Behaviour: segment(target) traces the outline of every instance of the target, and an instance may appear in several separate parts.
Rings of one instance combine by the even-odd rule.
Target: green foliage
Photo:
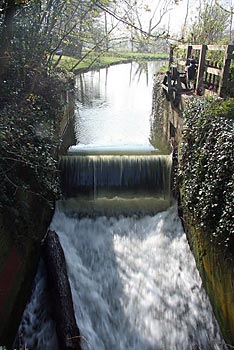
[[[45,202],[52,207],[55,199],[58,193],[57,150],[59,140],[56,131],[63,104],[62,94],[67,83],[66,79],[58,74],[51,77],[44,75],[37,75],[36,85],[33,82],[35,77],[31,75],[32,81],[28,78],[28,82],[31,89],[30,93],[26,87],[18,87],[17,84],[13,84],[13,80],[6,81],[1,91],[2,102],[0,112],[1,116],[0,137],[0,166],[1,170],[0,175],[1,186],[0,193],[0,209],[11,217],[16,226],[17,224],[19,213],[18,203],[21,199],[22,193],[29,194],[35,196],[36,200]],[[25,221],[30,220],[30,218],[20,217],[20,225]]]
[[[234,100],[232,99],[226,101],[218,100],[208,100],[195,98],[188,106],[184,114],[185,121],[183,135],[183,142],[181,150],[181,159],[180,174],[183,184],[183,194],[186,207],[194,219],[195,223],[199,226],[213,238],[229,247],[229,241],[234,239],[234,222],[233,218],[234,196],[234,140],[233,136],[234,128],[233,116],[234,110]]]
[[[77,70],[82,69],[87,69],[91,66],[97,68],[114,64],[131,61],[148,60],[166,59],[167,55],[162,53],[154,54],[148,54],[125,52],[118,53],[112,52],[103,53],[103,55],[99,55],[96,53],[92,53],[87,56],[84,60],[82,60],[76,68]],[[79,60],[73,57],[63,55],[58,66],[63,69],[67,70],[71,70]]]
[[[212,1],[203,1],[202,7],[199,9],[199,13],[188,30],[186,36],[187,41],[197,45],[202,43],[207,44],[216,44],[218,43],[227,44],[227,36],[225,32],[228,28],[229,25],[230,15],[224,11]]]

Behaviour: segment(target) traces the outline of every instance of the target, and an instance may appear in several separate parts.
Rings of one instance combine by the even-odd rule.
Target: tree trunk
[[[48,278],[49,286],[53,302],[53,308],[55,317],[57,334],[59,342],[59,346],[60,350],[69,350],[73,349],[77,350],[81,350],[80,345],[80,335],[78,327],[76,323],[71,292],[70,285],[67,274],[65,258],[58,236],[54,231],[49,230],[46,239],[45,238],[43,253],[48,273]]]

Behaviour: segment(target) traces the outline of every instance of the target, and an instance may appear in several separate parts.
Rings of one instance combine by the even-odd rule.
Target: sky
[[[178,5],[177,4],[171,12],[170,10],[170,13],[166,15],[164,19],[163,23],[168,29],[168,23],[170,23],[170,30],[171,34],[180,34],[183,26],[186,14],[187,6],[187,0],[181,0]],[[190,18],[195,16],[196,8],[198,6],[198,2],[195,0],[188,0],[190,1],[189,14]],[[188,25],[189,23],[189,17],[188,19]]]
[[[174,8],[165,15],[158,29],[160,28],[164,28],[168,30],[168,25],[171,36],[172,35],[180,34],[183,26],[186,14],[187,6],[187,2],[188,0],[180,0],[178,5],[174,5]],[[158,0],[144,0],[144,4],[149,6],[150,9],[151,7],[151,11],[149,12],[145,11],[143,17],[144,17],[143,22],[144,22],[146,27],[150,17],[151,17],[153,12],[156,7],[157,3],[163,3],[163,0],[162,1]],[[189,13],[190,18],[195,16],[196,9],[198,5],[198,0],[189,0]],[[156,14],[155,19],[153,22],[156,22],[157,15]],[[160,13],[158,9],[156,13]],[[188,19],[188,25],[189,23],[189,17]]]
[[[182,0],[184,1],[180,1],[179,5],[176,5],[175,7],[166,18],[167,24],[169,20],[169,15],[170,17],[170,31],[172,31],[172,33],[180,33],[185,20],[187,5],[187,0]],[[192,10],[191,5],[189,11],[191,11]]]

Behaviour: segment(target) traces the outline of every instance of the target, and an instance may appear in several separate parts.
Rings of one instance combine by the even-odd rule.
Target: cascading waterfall
[[[205,349],[203,350],[225,349],[209,302],[202,287],[201,280],[195,266],[195,262],[176,212],[177,208],[173,207],[154,216],[147,216],[142,218],[132,217],[103,217],[78,219],[73,217],[69,217],[58,209],[55,214],[51,226],[59,235],[65,254],[77,320],[82,336],[82,350],[89,350],[178,350]]]

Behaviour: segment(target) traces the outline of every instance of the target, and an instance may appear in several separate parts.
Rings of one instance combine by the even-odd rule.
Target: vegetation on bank
[[[22,206],[25,206],[25,213],[27,213],[27,203],[23,203],[23,198],[30,194],[34,196],[36,200],[45,202],[45,205],[53,206],[54,199],[58,192],[57,162],[56,162],[59,139],[57,131],[59,120],[65,99],[61,98],[66,89],[67,79],[64,75],[58,74],[49,77],[44,73],[34,72],[27,76],[27,81],[21,82],[21,86],[13,79],[14,73],[14,69],[12,69],[12,79],[6,80],[1,89],[1,106],[0,111],[1,115],[0,138],[0,165],[1,169],[0,176],[1,185],[0,194],[0,205],[1,211],[5,217],[11,218],[10,222],[16,235],[20,227],[27,226],[31,218],[26,215],[21,218],[22,210]],[[36,75],[36,84],[33,83]],[[12,238],[17,240],[17,236]]]
[[[150,60],[167,59],[168,55],[164,53],[148,53],[126,52],[119,53],[113,52],[109,52],[101,55],[95,54],[91,54],[82,60],[74,57],[63,55],[60,60],[59,56],[55,56],[54,60],[55,64],[59,59],[58,67],[70,71],[75,71],[93,69],[97,69],[101,67],[122,63],[134,61],[146,60]]]
[[[234,241],[234,222],[233,218],[234,194],[234,100],[206,99],[202,99],[194,98],[187,107],[184,113],[183,141],[180,151],[180,163],[179,176],[182,187],[182,199],[184,206],[192,219],[194,225],[200,228],[209,235],[210,240],[225,247],[229,252],[233,251]]]

